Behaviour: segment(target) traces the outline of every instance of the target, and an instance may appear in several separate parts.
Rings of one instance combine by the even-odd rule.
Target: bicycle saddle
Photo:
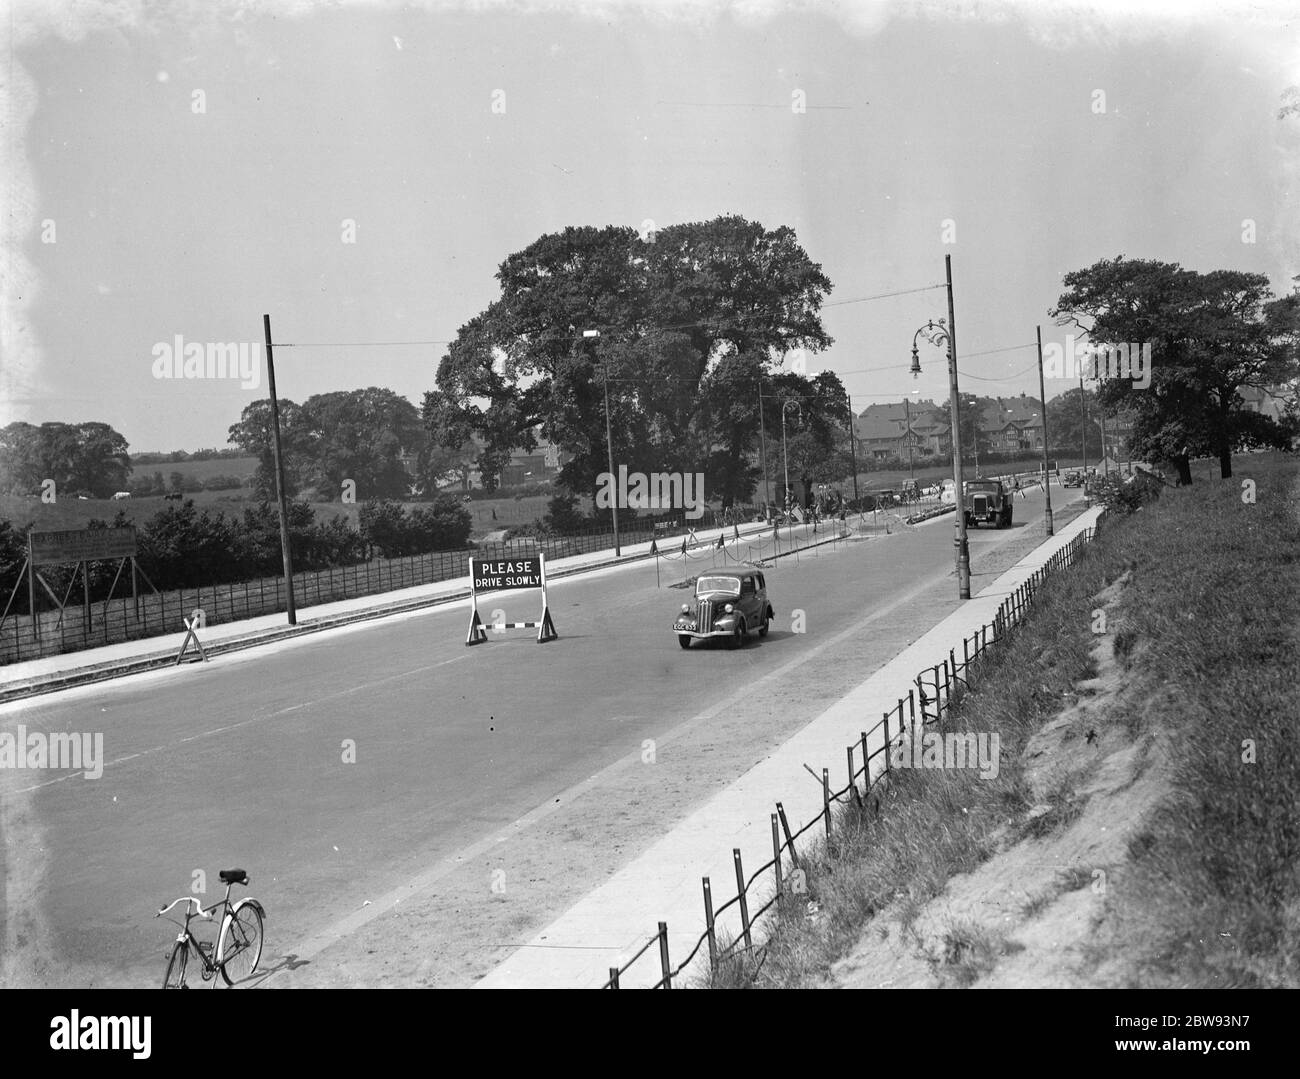
[[[219,877],[222,882],[228,884],[237,884],[244,885],[248,883],[248,874],[242,869],[234,869],[219,871]]]

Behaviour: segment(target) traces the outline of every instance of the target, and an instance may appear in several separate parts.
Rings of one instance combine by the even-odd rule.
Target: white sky
[[[837,343],[808,366],[839,371],[858,409],[919,388],[921,398],[946,399],[946,370],[938,350],[922,345],[922,379],[907,375],[913,331],[946,311],[942,290],[859,304],[841,301],[942,282],[944,253],[953,254],[961,388],[986,395],[1038,392],[1033,350],[975,354],[1064,335],[1047,317],[1066,272],[1116,254],[1267,273],[1280,294],[1300,270],[1300,116],[1277,119],[1284,89],[1300,83],[1296,24],[1282,4],[1121,5],[757,3],[269,3],[16,3],[3,16],[3,307],[0,311],[0,422],[103,419],[125,434],[133,451],[226,446],[226,429],[265,387],[153,379],[153,345],[165,341],[261,342],[264,312],[278,342],[445,341],[495,297],[496,265],[544,233],[572,224],[668,224],[736,212],[770,227],[789,225],[836,286],[823,320]],[[278,349],[278,392],[293,401],[334,389],[384,385],[420,403],[444,345]],[[356,244],[342,243],[343,219],[356,221]],[[943,220],[955,221],[957,243],[942,243]],[[794,90],[806,93],[807,113],[791,112]],[[495,90],[505,91],[505,115],[491,112]],[[1256,243],[1243,243],[1243,220],[1255,222]],[[1093,112],[1095,90],[1105,91],[1106,113]],[[206,113],[191,111],[194,91],[203,91]]]

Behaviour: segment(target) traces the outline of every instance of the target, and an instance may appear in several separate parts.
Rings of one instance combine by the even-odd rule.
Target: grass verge
[[[1021,757],[1029,737],[1067,706],[1091,676],[1095,596],[1126,573],[1122,620],[1112,625],[1111,642],[1127,680],[1108,720],[1123,724],[1134,736],[1167,733],[1172,757],[1172,792],[1146,820],[1120,873],[1112,875],[1087,963],[1105,984],[1136,986],[1300,986],[1300,750],[1295,687],[1300,681],[1298,468],[1293,458],[1264,456],[1239,459],[1237,478],[1170,491],[1129,517],[1106,518],[1099,536],[1072,569],[1048,579],[1026,623],[972,671],[972,684],[945,721],[945,729],[999,733],[1003,760],[997,777],[983,781],[976,770],[899,770],[860,807],[843,807],[830,840],[799,851],[808,894],[782,896],[762,947],[730,958],[705,984],[715,986],[806,987],[828,984],[832,964],[850,951],[865,932],[889,933],[888,908],[902,933],[954,875],[973,870],[1002,846],[1071,826],[1083,804],[1067,783],[1033,805]],[[969,985],[1015,945],[970,922],[948,930],[940,953],[925,956],[943,984]],[[1062,875],[1061,890],[1082,889],[1091,877],[1082,871]],[[1255,502],[1242,502],[1242,478],[1256,482]]]

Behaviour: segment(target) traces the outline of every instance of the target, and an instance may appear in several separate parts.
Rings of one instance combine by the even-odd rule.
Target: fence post
[[[778,901],[783,889],[783,878],[781,858],[781,848],[778,819],[775,813],[770,814],[773,851],[774,870],[776,891]]]
[[[861,741],[863,761],[864,783],[864,792],[869,793],[871,785],[870,769],[868,749],[868,741],[867,734],[864,730],[861,734]]]
[[[824,767],[822,771],[823,801],[826,839],[829,843],[832,838],[832,822],[829,783],[829,770]]]
[[[711,892],[711,884],[709,876],[704,876],[702,880],[704,905],[706,921],[706,929],[709,951],[711,971],[716,969],[717,963],[717,948],[713,907]]]
[[[785,838],[786,844],[791,854],[792,864],[796,869],[799,868],[799,861],[793,838],[788,823],[783,806],[782,802],[776,802],[776,808]]]
[[[883,716],[884,740],[884,755],[885,759],[884,770],[887,775],[890,771],[890,759],[889,746],[891,741],[889,725],[889,714],[887,711]]]
[[[671,967],[669,956],[667,933],[667,926],[665,922],[659,922],[659,945],[662,975],[662,988],[671,989]]]
[[[747,949],[752,948],[752,940],[741,855],[739,848],[733,848],[733,857],[738,893],[738,899],[742,922],[743,937]]]
[[[847,759],[848,779],[851,795],[856,801],[858,792],[857,793],[854,765],[853,760],[854,747],[851,743],[846,750]]]
[[[612,989],[619,989],[619,969],[616,967],[609,967],[610,974],[609,987]]]
[[[955,690],[957,683],[957,677],[955,659],[955,649],[950,649],[949,657],[952,676],[952,683]]]

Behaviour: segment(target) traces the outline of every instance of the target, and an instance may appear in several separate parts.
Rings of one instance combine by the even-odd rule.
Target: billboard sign
[[[137,550],[135,527],[127,527],[55,531],[29,534],[30,558],[34,566],[73,563],[83,561],[117,559],[136,556]]]

